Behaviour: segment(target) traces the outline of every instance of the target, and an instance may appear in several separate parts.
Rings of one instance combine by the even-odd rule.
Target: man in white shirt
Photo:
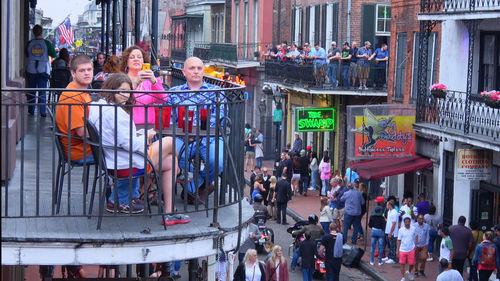
[[[399,260],[402,277],[401,281],[406,281],[405,274],[409,277],[410,280],[414,280],[414,277],[412,273],[415,262],[415,247],[418,242],[418,237],[415,231],[415,227],[411,225],[411,216],[405,216],[403,220],[404,220],[404,227],[401,227],[398,233],[397,251],[395,255],[399,255]],[[405,271],[406,264],[410,265],[409,266],[409,271]]]
[[[464,280],[461,275],[458,271],[449,267],[449,263],[448,260],[444,258],[440,260],[440,267],[446,269],[438,275],[436,281],[462,281]]]
[[[387,264],[392,264],[396,263],[395,258],[396,260],[396,246],[398,234],[399,224],[399,216],[398,212],[394,209],[394,201],[389,200],[386,205],[388,210],[387,217],[387,221],[385,231],[388,243],[388,252],[387,257],[383,259]]]

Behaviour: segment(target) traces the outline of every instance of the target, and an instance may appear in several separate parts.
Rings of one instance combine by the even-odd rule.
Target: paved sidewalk
[[[365,272],[378,280],[388,280],[392,281],[397,280],[401,280],[400,268],[399,264],[385,264],[379,267],[376,262],[374,266],[370,266],[370,251],[371,247],[370,234],[370,230],[368,227],[364,239],[357,242],[357,246],[365,250],[362,260],[361,267]],[[288,205],[288,212],[295,220],[306,219],[311,214],[315,214],[319,216],[320,212],[320,204],[318,191],[308,191],[306,196],[294,196]],[[416,277],[415,280],[420,280],[424,281],[429,280],[436,280],[438,273],[438,267],[437,258],[435,257],[433,262],[426,262],[426,266],[425,271],[426,277]],[[273,168],[274,160],[268,160],[263,162],[263,167],[267,167],[269,170]],[[367,218],[365,214],[362,221],[363,230],[366,230]],[[251,174],[251,170],[245,173],[245,178],[248,180]],[[369,205],[374,207],[375,203],[372,200]],[[464,276],[468,277],[468,273],[464,273]],[[350,238],[348,241],[350,245]],[[348,233],[351,234],[352,230]]]

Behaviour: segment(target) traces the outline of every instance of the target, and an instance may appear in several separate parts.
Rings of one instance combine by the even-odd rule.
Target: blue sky
[[[78,15],[83,13],[85,5],[86,5],[92,1],[86,0],[37,0],[37,8],[43,10],[43,14],[45,17],[49,17],[53,19],[53,27],[55,27],[61,23],[69,13],[71,15],[70,17],[72,25],[77,23]]]

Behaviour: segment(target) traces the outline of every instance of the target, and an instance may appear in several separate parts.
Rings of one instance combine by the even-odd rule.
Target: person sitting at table
[[[190,193],[198,192],[200,200],[204,200],[205,196],[213,190],[213,185],[216,169],[216,155],[218,156],[218,176],[223,172],[223,156],[224,144],[222,138],[204,138],[199,142],[185,144],[183,138],[176,138],[176,145],[179,155],[179,164],[181,168],[185,166],[185,161],[194,158],[197,152],[197,148],[199,148],[199,156],[201,160],[209,170],[209,177],[207,179],[205,170],[199,171],[198,178],[189,183],[187,187]],[[220,87],[207,83],[203,81],[204,69],[204,64],[202,60],[197,57],[190,57],[185,62],[182,70],[187,82],[181,85],[173,87],[169,90],[174,91],[220,89]],[[213,103],[218,102],[224,102],[224,100],[217,101],[218,97],[216,92],[199,92],[195,95],[191,92],[185,93],[176,93],[169,96],[168,104],[182,105],[185,104],[202,104],[211,103],[209,107],[210,112],[209,123],[212,128],[216,127],[216,118],[219,113],[220,118],[224,117],[224,110],[222,104],[218,113],[216,111],[216,107]],[[194,167],[189,164],[189,171],[193,173]],[[208,190],[206,190],[204,182],[208,180]],[[198,117],[195,115],[193,119],[195,124]],[[216,144],[218,141],[218,153],[216,154]],[[209,159],[207,159],[207,148],[209,152]],[[187,160],[186,155],[184,149],[187,149]],[[192,197],[190,202],[193,203]],[[194,185],[197,181],[197,186]]]
[[[140,154],[146,152],[155,168],[159,171],[161,162],[161,180],[165,211],[168,214],[172,213],[172,179],[177,173],[172,173],[173,153],[172,145],[173,141],[171,137],[165,137],[160,141],[151,142],[156,133],[153,129],[146,131],[146,136],[140,135],[130,117],[130,112],[134,103],[134,95],[128,92],[115,93],[111,92],[100,93],[102,99],[92,103],[93,108],[90,112],[88,119],[100,131],[105,159],[108,170],[112,173],[117,170],[116,177],[121,178],[126,178],[130,176],[130,166],[132,166],[133,177],[144,173],[144,157]],[[142,212],[144,205],[139,199],[139,180],[133,180],[133,194],[129,195],[129,180],[119,180],[117,186],[119,205],[117,210],[121,212]],[[133,89],[132,82],[127,75],[120,73],[110,75],[102,85],[102,89],[129,91]],[[170,225],[190,222],[190,217],[180,214],[165,215],[165,224]],[[113,188],[107,206],[107,211],[114,212],[115,195]],[[132,158],[132,163],[129,162],[130,157],[129,153],[133,153]]]
[[[144,105],[163,104],[167,98],[167,94],[163,92],[164,90],[162,82],[160,78],[155,77],[154,73],[149,69],[143,69],[143,65],[150,62],[149,61],[144,50],[139,47],[134,45],[126,49],[122,54],[121,67],[121,71],[129,77],[133,85],[132,89],[139,91],[150,91],[150,93],[135,93],[134,96],[136,105]],[[137,106],[133,108],[133,120],[136,125],[153,124],[155,123],[155,114],[154,107],[147,107],[147,120],[145,107]]]

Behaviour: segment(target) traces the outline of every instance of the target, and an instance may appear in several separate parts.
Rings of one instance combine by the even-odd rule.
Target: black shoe
[[[34,112],[30,111],[28,111],[28,113],[30,116],[34,116]]]
[[[47,115],[45,114],[41,114],[41,117],[45,118]]]
[[[289,223],[285,222],[283,222],[282,225],[289,225]]]

